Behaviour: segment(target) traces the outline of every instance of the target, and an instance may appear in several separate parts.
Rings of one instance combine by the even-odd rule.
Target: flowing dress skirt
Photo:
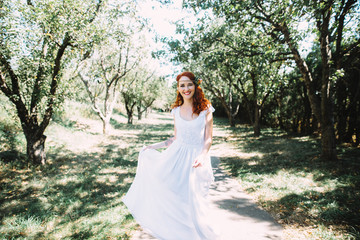
[[[134,217],[142,227],[155,237],[162,240],[206,240],[219,239],[208,222],[207,211],[208,204],[206,198],[210,185],[214,179],[209,155],[205,161],[205,163],[202,167],[194,168],[192,166],[194,160],[200,153],[202,149],[202,145],[187,144],[182,141],[175,140],[165,151],[161,152],[151,149],[139,152],[138,165],[135,179],[123,200],[126,205]]]

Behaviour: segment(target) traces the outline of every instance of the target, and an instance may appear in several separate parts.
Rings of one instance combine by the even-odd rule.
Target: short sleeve
[[[213,105],[209,104],[207,109],[204,110],[200,113],[206,115],[211,112],[214,112],[216,110],[211,106]]]
[[[174,116],[175,116],[176,110],[177,112],[178,107],[176,107],[171,110],[171,115]]]
[[[206,113],[212,112],[212,113],[216,110],[211,106],[213,105],[208,105],[208,108]]]

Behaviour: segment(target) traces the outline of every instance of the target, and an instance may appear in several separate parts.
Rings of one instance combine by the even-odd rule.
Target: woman
[[[123,200],[134,217],[143,228],[159,239],[166,240],[204,240],[217,239],[216,235],[208,223],[207,213],[207,205],[205,199],[210,185],[214,180],[210,159],[208,152],[212,143],[213,118],[212,113],[214,109],[206,98],[193,73],[189,72],[183,72],[177,76],[177,97],[171,112],[174,118],[174,137],[162,142],[145,147],[139,154],[138,166],[134,182]],[[165,151],[159,152],[155,149],[167,147]]]

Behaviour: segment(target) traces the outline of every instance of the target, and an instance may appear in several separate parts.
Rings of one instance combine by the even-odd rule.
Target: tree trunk
[[[142,114],[143,112],[141,110],[141,105],[140,103],[137,107],[138,115],[138,120],[141,120],[142,118]]]
[[[128,117],[128,124],[133,124],[133,112],[129,112],[127,113]]]
[[[249,119],[251,125],[255,124],[254,123],[254,115],[251,110],[251,106],[249,105],[251,105],[249,101],[245,101],[245,105]]]
[[[105,119],[101,118],[103,125],[103,133],[105,136],[108,132],[109,125],[110,121],[110,117],[107,117],[103,118]]]
[[[360,118],[358,112],[357,110],[356,112],[356,107],[351,107],[349,113],[348,127],[345,138],[346,142],[350,142],[354,143],[353,139],[353,135],[357,133],[359,130],[360,122]],[[355,138],[357,138],[355,142],[355,143],[359,141],[358,137]],[[359,105],[359,101],[357,104]],[[356,145],[358,145],[357,143]]]
[[[297,119],[295,118],[293,118],[291,122],[291,129],[295,134],[297,131]]]
[[[321,155],[322,159],[328,160],[329,161],[333,161],[337,160],[336,147],[335,142],[335,138],[334,127],[332,122],[327,122],[325,125],[324,122],[321,125],[321,145],[322,151]]]
[[[229,119],[229,123],[231,127],[235,127],[235,122],[233,117],[231,113],[230,114]]]
[[[46,136],[44,135],[39,136],[41,137],[34,137],[37,135],[33,134],[29,134],[32,136],[28,136],[26,137],[27,143],[27,154],[29,162],[30,162],[35,165],[41,165],[39,164],[45,165],[46,163],[45,144]]]
[[[331,52],[329,40],[329,33],[330,9],[322,11],[322,22],[318,21],[317,25],[320,32],[320,46],[322,63],[321,92],[321,144],[322,151],[321,155],[322,159],[329,161],[333,161],[337,160],[336,146],[333,114],[332,101],[332,96],[330,76],[330,68]]]
[[[276,118],[278,122],[278,127],[279,125],[280,129],[285,129],[285,128],[282,115],[283,109],[283,100],[282,95],[283,97],[283,92],[281,88],[279,95],[275,95],[275,97],[274,97],[277,104],[278,110],[279,108],[279,114],[276,115]]]
[[[320,44],[323,68],[322,79],[321,102],[319,102],[319,98],[316,93],[311,72],[306,63],[300,55],[298,50],[294,44],[290,35],[289,29],[286,24],[277,26],[284,35],[285,41],[289,47],[294,57],[295,62],[301,73],[304,79],[309,99],[313,113],[320,122],[322,134],[321,135],[321,155],[324,160],[331,161],[337,159],[336,152],[334,128],[332,116],[330,109],[331,98],[330,89],[328,84],[329,80],[329,73],[331,54],[329,46],[329,36],[326,30],[328,23],[326,24],[327,19],[323,19],[326,23],[321,23],[318,27],[320,34]]]
[[[257,80],[255,74],[252,72],[250,72],[250,76],[251,76],[254,99],[254,126],[253,124],[254,130],[254,136],[256,137],[260,136],[260,108],[258,104],[257,85]]]
[[[134,108],[136,104],[136,102],[131,102],[133,101],[132,96],[128,95],[127,93],[123,92],[123,96],[125,105],[126,113],[127,111],[128,120],[128,124],[133,124],[133,118]]]
[[[337,107],[335,111],[336,113],[337,130],[337,134],[339,142],[345,142],[347,123],[348,115],[349,111],[347,111],[347,106],[346,100],[347,96],[346,87],[343,79],[340,79],[336,84],[336,97]]]
[[[311,119],[313,115],[311,109],[311,105],[309,101],[309,97],[308,97],[306,88],[305,84],[303,84],[302,89],[303,93],[303,97],[302,97],[304,109],[303,123],[301,129],[301,133],[304,133],[308,135],[312,134],[314,132],[314,128],[311,124]]]
[[[260,136],[260,110],[258,105],[256,101],[255,100],[254,113],[254,126],[253,124],[254,132],[254,136],[256,137]]]
[[[233,102],[232,89],[232,85],[231,78],[227,78],[231,81],[229,81],[229,85],[228,100],[229,116],[229,123],[231,127],[235,127],[235,123],[233,113],[233,105],[232,107]]]
[[[344,141],[354,143],[354,142],[358,145],[359,141],[359,137],[358,136],[359,130],[360,122],[360,70],[356,71],[354,71],[350,76],[351,81],[350,82],[349,91],[348,98],[349,96],[348,118],[348,127],[346,132]],[[354,135],[357,136],[355,141],[352,139]]]
[[[235,123],[232,112],[231,111],[229,105],[226,101],[224,97],[220,95],[217,95],[213,92],[215,96],[219,99],[221,103],[224,108],[226,114],[227,114],[230,126],[233,127],[235,127]]]
[[[355,144],[355,146],[359,146],[360,144],[360,126],[359,128],[360,124],[360,118],[358,118],[358,119],[357,123],[358,122],[355,132],[356,139]]]
[[[226,102],[222,102],[223,107],[224,105],[225,111],[228,117],[229,123],[231,127],[235,127],[235,122],[233,118],[233,116],[230,110],[228,104],[227,106]]]

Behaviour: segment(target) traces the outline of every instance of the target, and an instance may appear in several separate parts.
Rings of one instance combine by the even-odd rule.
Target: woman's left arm
[[[203,160],[206,159],[205,157],[209,151],[210,148],[212,144],[213,130],[213,115],[211,111],[209,111],[206,115],[205,132],[204,141],[204,146],[200,155],[196,158],[194,162],[193,167],[197,168],[203,165]]]

